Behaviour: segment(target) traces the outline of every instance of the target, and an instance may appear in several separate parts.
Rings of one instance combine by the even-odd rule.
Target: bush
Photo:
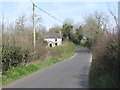
[[[94,70],[90,72],[93,74],[93,73],[99,76],[96,77],[97,81],[99,79],[101,82],[101,86],[103,82],[105,85],[105,82],[111,85],[108,86],[113,86],[110,84],[112,81],[113,80],[109,78],[114,76],[116,78],[112,78],[116,81],[113,82],[118,82],[119,85],[120,79],[120,59],[119,61],[118,56],[120,53],[120,46],[118,44],[118,39],[117,35],[113,35],[105,37],[104,37],[100,39],[99,40],[93,48],[92,47],[93,57],[94,57],[96,66],[100,68],[96,70],[96,73],[94,73]],[[116,84],[116,86],[120,86],[118,85]],[[94,63],[92,64],[93,66],[94,64]]]
[[[2,70],[3,72],[9,69],[9,68],[18,66],[20,63],[26,60],[27,60],[29,54],[29,50],[27,49],[26,49],[19,47],[14,47],[16,46],[12,47],[14,46],[9,46],[3,45],[2,48]]]
[[[92,89],[93,87],[96,88],[115,88],[118,86],[117,82],[118,84],[118,80],[115,75],[111,75],[103,73],[101,68],[100,67],[96,62],[96,60],[93,60],[92,65],[90,71],[90,81],[92,82],[90,82]]]

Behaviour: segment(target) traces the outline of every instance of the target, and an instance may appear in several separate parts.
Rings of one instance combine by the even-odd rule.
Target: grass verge
[[[100,69],[99,64],[98,66],[95,60],[93,60],[91,65],[90,74],[90,87],[95,88],[117,88],[117,83],[118,83],[116,78],[114,77],[116,76],[105,74],[107,73],[103,73]]]
[[[25,67],[17,67],[11,68],[4,73],[6,74],[2,76],[2,85],[3,85],[7,84],[11,82],[19,79],[32,73],[44,68],[56,63],[59,62],[63,61],[69,58],[74,55],[75,55],[75,52],[70,53],[72,52],[68,53],[62,56],[62,58],[52,58],[49,60],[41,62],[43,63],[37,64],[32,64]]]

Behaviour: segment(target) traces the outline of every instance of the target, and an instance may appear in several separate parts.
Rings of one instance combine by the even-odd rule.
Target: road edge
[[[88,81],[89,88],[92,88],[91,77],[91,67],[93,59],[93,56],[91,52],[90,58],[89,62],[90,60],[90,64],[89,73],[88,79],[89,83]]]

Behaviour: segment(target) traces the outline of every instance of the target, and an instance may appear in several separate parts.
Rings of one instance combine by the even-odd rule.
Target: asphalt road
[[[89,80],[88,75],[89,77],[90,61],[91,55],[90,51],[86,49],[81,47],[77,47],[77,54],[71,58],[67,60],[53,65],[41,70],[30,75],[14,82],[3,87],[8,88],[89,88]]]

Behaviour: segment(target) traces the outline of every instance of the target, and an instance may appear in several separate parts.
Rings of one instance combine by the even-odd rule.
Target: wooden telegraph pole
[[[35,12],[34,14],[35,8],[34,2],[33,4],[32,2],[33,6],[33,17],[32,15],[33,23],[33,41],[34,53],[35,51],[36,39],[36,35],[35,32],[36,34],[35,29],[35,25],[34,20]]]

